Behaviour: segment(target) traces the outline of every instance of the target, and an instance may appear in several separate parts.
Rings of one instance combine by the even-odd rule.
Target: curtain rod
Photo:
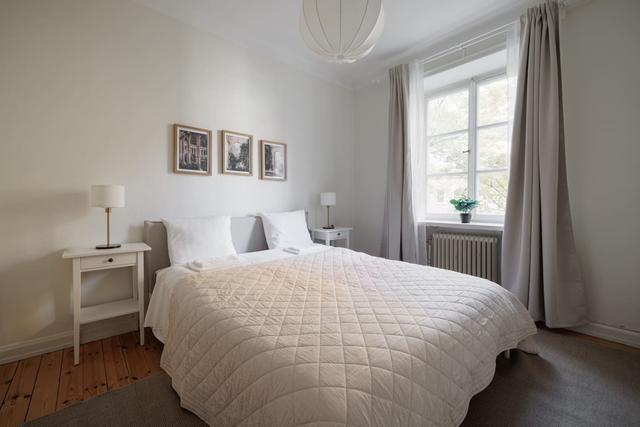
[[[513,23],[506,24],[465,41],[454,46],[443,50],[419,61],[423,65],[451,54],[465,49],[469,47],[487,40],[491,38],[505,33],[512,28]]]
[[[424,59],[414,58],[422,65],[423,65],[453,53],[459,51],[488,39],[507,32],[514,23],[519,21],[517,19],[509,23],[493,29],[483,34],[477,36],[451,47],[447,48]],[[559,0],[560,14],[560,21],[564,20],[567,11],[589,3],[593,0]],[[373,82],[379,82],[385,75],[381,75],[371,80]]]
[[[469,47],[482,42],[499,35],[508,32],[514,24],[514,21],[496,28],[451,47],[443,50],[424,59],[420,60],[420,63],[424,65],[430,62],[441,58],[445,56],[465,49]],[[590,2],[592,0],[558,0],[558,3],[560,11],[560,18],[562,21],[565,17],[567,9],[572,9]]]

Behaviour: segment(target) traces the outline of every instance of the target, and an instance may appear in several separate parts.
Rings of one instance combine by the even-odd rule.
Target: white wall
[[[599,0],[571,10],[564,22],[562,45],[566,150],[571,207],[578,253],[586,285],[591,320],[598,323],[640,331],[640,225],[636,217],[640,209],[640,135],[638,128],[640,117],[640,27],[638,23],[640,4],[637,0]]]
[[[636,23],[640,13],[640,2],[633,0],[596,0],[570,10],[562,22],[562,44],[566,145],[569,188],[577,249],[587,289],[590,317],[593,322],[640,331],[640,268],[640,225],[635,217],[640,210],[640,140],[638,131],[640,90],[637,80],[640,75],[640,26]],[[360,161],[356,163],[356,199],[355,214],[357,229],[366,231],[365,235],[358,234],[355,248],[378,255],[381,243],[386,169],[388,81],[382,79],[357,89],[356,94],[356,148]],[[484,31],[497,26],[494,21]],[[380,188],[381,193],[373,192],[373,187]]]
[[[353,93],[200,31],[127,0],[73,0],[41,1],[7,0],[0,2],[0,281],[0,346],[71,330],[71,265],[60,258],[64,247],[93,245],[104,240],[104,212],[89,207],[88,190],[92,183],[120,183],[126,186],[127,206],[113,213],[113,241],[134,241],[142,239],[142,220],[164,217],[195,216],[220,213],[242,215],[261,211],[308,208],[313,222],[321,223],[323,210],[318,206],[319,191],[335,190],[338,194],[335,223],[352,224],[353,218],[354,177],[353,172]],[[284,183],[258,180],[257,147],[254,147],[254,177],[219,176],[216,157],[213,177],[179,175],[171,173],[172,149],[171,123],[180,123],[214,130],[230,129],[289,144],[289,180]],[[111,288],[93,291],[87,298],[93,302],[128,293],[127,283],[116,283],[111,277]]]
[[[377,256],[381,255],[383,222],[387,180],[388,132],[388,113],[389,81],[386,77],[364,88],[356,91],[355,102],[356,113],[355,118],[356,136],[355,143],[356,161],[354,170],[356,191],[355,200],[354,231],[355,236],[354,248]]]

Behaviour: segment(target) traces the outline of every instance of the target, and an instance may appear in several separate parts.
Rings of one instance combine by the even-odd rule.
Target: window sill
[[[480,222],[462,223],[458,221],[440,220],[424,220],[419,222],[419,225],[430,227],[435,227],[453,229],[484,231],[503,232],[503,224],[499,223],[486,223]]]

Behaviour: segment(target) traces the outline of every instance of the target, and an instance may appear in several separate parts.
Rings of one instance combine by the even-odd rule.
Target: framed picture
[[[261,140],[260,143],[260,161],[261,171],[260,178],[266,180],[270,180],[285,181],[287,178],[287,145],[284,143]]]
[[[221,145],[220,172],[224,174],[230,174],[250,176],[253,174],[253,136],[247,134],[231,131],[221,130]]]
[[[209,130],[174,124],[174,172],[181,173],[204,175],[212,175],[212,163],[211,158],[212,154],[211,147],[212,132]]]

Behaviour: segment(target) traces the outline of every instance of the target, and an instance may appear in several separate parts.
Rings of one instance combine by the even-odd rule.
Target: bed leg
[[[503,354],[505,358],[506,359],[510,359],[510,350],[505,350],[503,353]]]

